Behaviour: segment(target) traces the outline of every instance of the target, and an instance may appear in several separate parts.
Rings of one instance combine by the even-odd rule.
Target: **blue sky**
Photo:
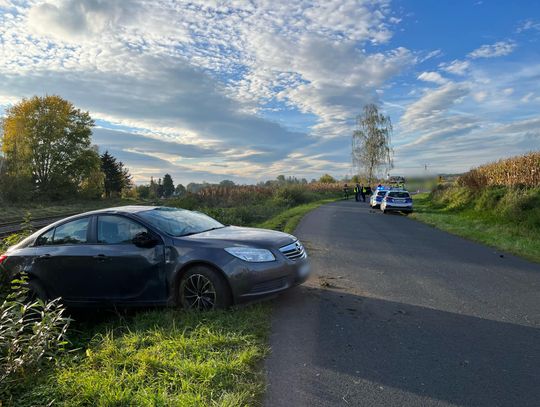
[[[540,3],[527,1],[492,1],[328,0],[324,1],[286,0],[203,0],[173,2],[162,0],[50,0],[42,1],[0,0],[0,111],[24,97],[58,93],[95,117],[94,141],[102,151],[109,150],[126,163],[138,184],[170,172],[176,182],[234,180],[242,184],[274,178],[281,173],[309,179],[328,173],[339,177],[355,173],[350,157],[351,136],[357,114],[365,103],[377,103],[391,117],[394,127],[395,174],[411,175],[422,173],[427,163],[430,173],[460,172],[482,163],[540,148]]]

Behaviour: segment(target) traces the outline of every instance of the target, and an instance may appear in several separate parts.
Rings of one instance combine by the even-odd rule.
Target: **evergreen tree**
[[[175,189],[174,185],[173,180],[170,174],[165,174],[163,180],[163,195],[165,198],[169,198],[174,193]]]
[[[155,199],[158,198],[158,186],[156,182],[154,181],[153,177],[151,177],[149,189],[149,196],[151,199]]]
[[[158,180],[156,191],[157,195],[158,198],[162,198],[164,195],[164,190],[162,180],[160,177]]]
[[[106,197],[116,196],[120,195],[123,190],[131,186],[131,176],[121,161],[119,161],[107,151],[101,156],[101,169],[105,176],[104,185]]]

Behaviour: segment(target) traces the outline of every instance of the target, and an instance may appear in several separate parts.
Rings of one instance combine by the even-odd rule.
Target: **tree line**
[[[78,197],[90,199],[116,196],[132,186],[131,176],[123,163],[107,152],[100,154],[97,146],[93,145],[91,139],[94,122],[88,113],[75,108],[73,104],[55,95],[26,99],[8,108],[0,123],[2,132],[0,136],[2,156],[0,160],[0,195],[3,200],[14,202],[37,198],[55,200]]]
[[[76,108],[72,103],[57,95],[26,99],[8,108],[0,123],[0,141],[2,154],[0,158],[0,199],[11,202],[35,199],[63,200],[69,198],[96,199],[102,197],[108,198],[125,195],[143,199],[167,198],[197,192],[204,188],[213,186],[234,187],[235,182],[223,179],[219,184],[201,183],[189,183],[185,188],[182,184],[175,185],[170,173],[156,181],[152,178],[149,184],[134,186],[129,172],[122,162],[107,151],[100,154],[98,147],[92,144],[92,129],[95,124],[89,113]],[[354,164],[370,183],[379,169],[384,166],[386,170],[392,168],[392,153],[390,136],[392,131],[390,118],[380,113],[376,105],[365,105],[362,115],[358,116],[356,130],[353,135],[352,155]],[[257,184],[268,187],[290,184],[307,184],[308,180],[280,175],[275,179]],[[317,181],[324,183],[337,182],[330,174],[325,174]]]

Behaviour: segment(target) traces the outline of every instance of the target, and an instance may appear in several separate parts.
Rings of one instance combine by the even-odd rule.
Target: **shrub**
[[[201,198],[196,194],[188,193],[182,197],[170,200],[167,201],[167,205],[175,207],[184,209],[193,210],[199,208],[201,204]]]
[[[478,191],[482,189],[488,185],[488,180],[486,176],[482,172],[477,169],[474,169],[464,174],[458,178],[457,183],[460,186],[466,187],[472,190]]]
[[[283,203],[284,205],[291,206],[303,204],[315,200],[313,194],[309,192],[304,188],[300,186],[286,186],[276,189],[274,195],[274,199],[279,203]]]
[[[0,399],[4,399],[9,393],[10,386],[23,376],[38,371],[41,367],[44,361],[51,360],[63,350],[66,343],[66,333],[71,320],[63,315],[65,310],[58,299],[48,302],[39,299],[32,301],[28,301],[30,292],[25,276],[20,279],[12,280],[12,291],[0,306]]]
[[[475,193],[466,188],[462,188],[450,185],[440,185],[433,190],[431,194],[431,199],[436,208],[441,208],[445,210],[461,210],[470,206],[474,198]]]
[[[479,210],[494,209],[499,203],[507,194],[507,188],[499,186],[489,187],[478,193],[475,204],[475,209]]]

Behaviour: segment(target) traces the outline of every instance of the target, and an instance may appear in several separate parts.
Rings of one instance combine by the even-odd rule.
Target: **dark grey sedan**
[[[305,281],[310,271],[305,249],[295,237],[288,234],[269,230],[224,225],[202,213],[169,207],[127,206],[90,212],[70,217],[43,228],[0,256],[0,267],[14,276],[23,271],[28,274],[30,287],[40,298],[62,298],[67,305],[117,304],[122,305],[175,305],[201,310],[223,307],[280,292]]]

